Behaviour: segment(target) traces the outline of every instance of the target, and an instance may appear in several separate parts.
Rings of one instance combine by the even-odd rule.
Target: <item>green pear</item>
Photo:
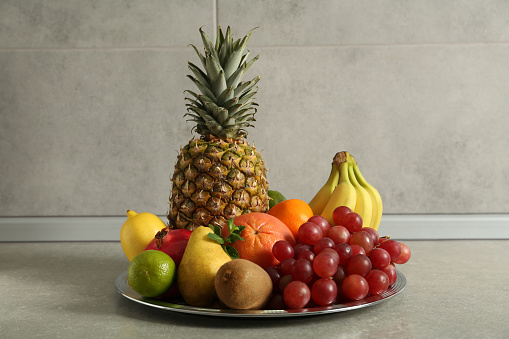
[[[182,297],[190,306],[205,307],[212,305],[217,297],[214,280],[217,272],[223,264],[232,260],[219,243],[209,238],[208,233],[214,233],[209,227],[199,226],[192,232],[182,258],[178,271],[178,287]]]

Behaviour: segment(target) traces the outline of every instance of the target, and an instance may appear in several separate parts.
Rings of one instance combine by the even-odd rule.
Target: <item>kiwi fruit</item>
[[[253,262],[243,259],[234,259],[222,265],[217,272],[215,279],[215,287],[217,295],[220,301],[228,307],[232,309],[250,310],[255,309],[262,309],[268,301],[272,292],[272,280],[266,271],[261,267]]]

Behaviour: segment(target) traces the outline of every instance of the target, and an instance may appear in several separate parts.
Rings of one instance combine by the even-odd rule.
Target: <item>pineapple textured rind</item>
[[[172,180],[172,192],[170,198],[170,207],[167,216],[171,227],[193,230],[199,226],[214,224],[224,226],[227,220],[244,213],[253,212],[267,212],[269,204],[268,184],[264,162],[259,153],[245,141],[232,143],[227,142],[220,139],[206,141],[201,139],[195,139],[182,148],[178,156]]]

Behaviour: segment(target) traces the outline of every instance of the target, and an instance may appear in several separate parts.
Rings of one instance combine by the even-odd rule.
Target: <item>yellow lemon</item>
[[[130,262],[132,261],[134,257],[144,251],[146,247],[154,238],[156,233],[166,227],[165,223],[157,216],[151,213],[143,212],[145,213],[137,213],[131,210],[127,210],[127,218],[120,231],[120,239],[123,251]]]

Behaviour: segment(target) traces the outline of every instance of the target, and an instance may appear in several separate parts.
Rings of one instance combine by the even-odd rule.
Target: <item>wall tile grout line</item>
[[[219,24],[218,21],[219,14],[218,5],[218,0],[214,0],[213,3],[213,8],[214,18],[213,16],[214,25],[213,30],[215,31],[217,28]]]
[[[509,41],[507,42],[481,42],[459,43],[426,43],[404,44],[334,44],[312,45],[259,45],[253,44],[250,48],[269,49],[303,49],[334,48],[393,48],[416,47],[455,47],[486,46],[509,45]],[[17,51],[100,51],[127,51],[134,50],[138,51],[175,50],[180,50],[187,49],[189,46],[128,46],[126,47],[50,47],[42,48],[30,47],[0,48],[0,52]]]
[[[188,46],[148,46],[144,47],[58,47],[36,48],[0,48],[0,52],[7,51],[27,51],[31,52],[36,51],[141,51],[145,50],[147,51],[170,50],[184,50],[188,48]]]

